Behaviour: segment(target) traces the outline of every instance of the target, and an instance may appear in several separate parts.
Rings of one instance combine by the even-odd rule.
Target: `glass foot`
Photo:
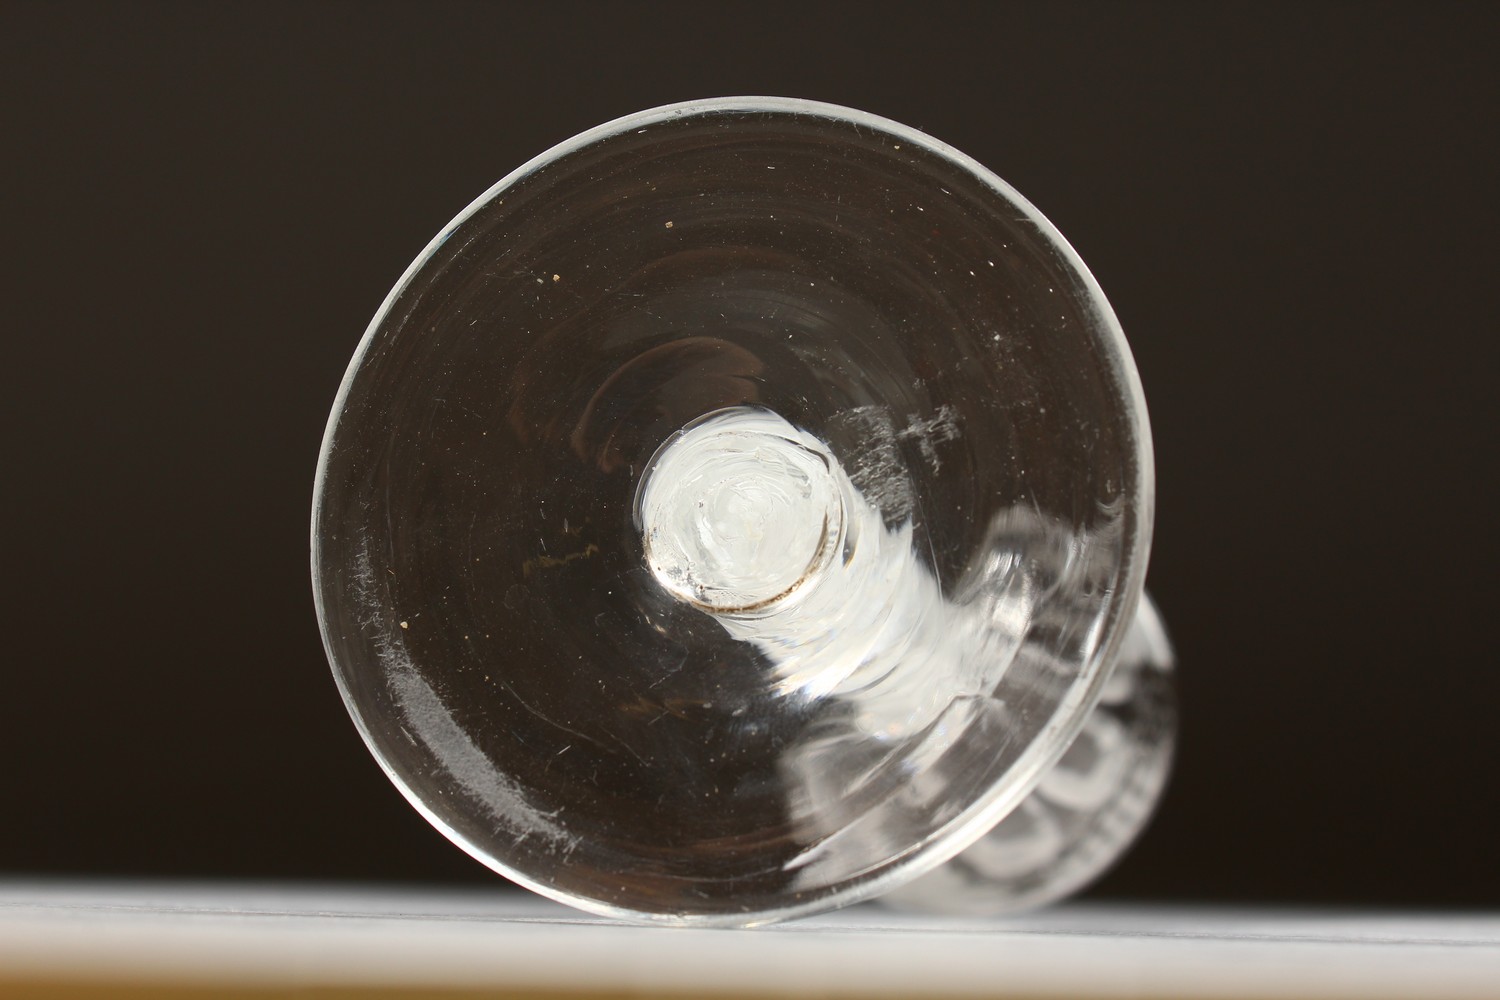
[[[1129,784],[1145,772],[1090,760],[1130,745],[1131,715],[1114,715],[1112,668],[1137,612],[1152,528],[1153,476],[1149,423],[1129,347],[1099,286],[1057,230],[1019,194],[969,157],[911,128],[851,109],[784,99],[735,98],[657,108],[585,132],[519,168],[457,217],[414,262],[378,311],[352,361],[329,420],[317,476],[312,537],[314,590],[327,654],[351,715],[377,761],[412,804],[460,848],[521,885],[593,912],[656,922],[741,925],[794,917],[882,895],[947,860],[1019,806],[1084,844],[1072,824],[1126,816],[1101,803],[1110,766]],[[993,855],[1043,850],[1017,833],[1014,846],[982,841]],[[1075,845],[1044,865],[1059,872],[1090,851]]]

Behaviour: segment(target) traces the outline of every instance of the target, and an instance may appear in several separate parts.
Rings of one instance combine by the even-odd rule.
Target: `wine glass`
[[[971,158],[913,129],[845,107],[776,98],[729,98],[662,107],[605,124],[547,151],[495,185],[434,238],[386,298],[357,349],[330,416],[317,476],[312,539],[314,588],[328,659],[357,727],[390,779],[437,828],[481,862],[533,890],[594,912],[658,922],[746,925],[811,913],[896,890],[908,905],[943,905],[917,878],[965,849],[1017,857],[1001,818],[1061,799],[1073,818],[1032,871],[1054,892],[1129,842],[1117,796],[1058,787],[1120,782],[1151,770],[1146,753],[1094,775],[1134,737],[1095,704],[1171,706],[1160,695],[1171,652],[1141,591],[1151,533],[1153,462],[1144,400],[1124,336],[1098,285],[1059,233],[1022,197]],[[1136,827],[1158,792],[1170,749],[1170,722],[1135,734],[1156,754],[1156,791],[1129,798]],[[975,862],[966,877],[1013,905],[1040,895]],[[1134,673],[1113,671],[1129,632],[1146,644]]]

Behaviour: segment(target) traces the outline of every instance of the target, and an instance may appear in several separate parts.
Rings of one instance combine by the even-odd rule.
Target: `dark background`
[[[1496,471],[1498,22],[1492,5],[944,5],[878,5],[0,5],[0,318],[4,331],[4,639],[0,697],[0,873],[472,881],[495,879],[427,826],[380,774],[346,716],[323,658],[308,583],[306,531],[313,473],[326,412],[363,327],[410,260],[456,212],[514,166],[588,126],[650,106],[696,97],[760,92],[843,103],[912,124],[972,154],[1015,185],[1062,229],[1098,276],[1130,336],[1152,409],[1160,481],[1151,582],[1180,649],[1184,718],[1176,779],[1151,830],[1097,892],[1114,896],[1405,905],[1499,905]]]

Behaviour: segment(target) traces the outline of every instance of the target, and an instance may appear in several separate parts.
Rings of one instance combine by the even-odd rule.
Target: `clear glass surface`
[[[649,110],[580,135],[516,170],[467,209],[417,259],[380,309],[355,355],[328,423],[313,514],[313,584],[329,658],[356,725],[393,781],[436,826],[480,861],[537,891],[594,911],[671,922],[747,924],[807,913],[878,894],[960,852],[1024,799],[1083,727],[1137,606],[1149,542],[1153,488],[1149,432],[1134,365],[1110,308],[1080,260],[1036,209],[972,159],[912,129],[846,108],[748,97]]]

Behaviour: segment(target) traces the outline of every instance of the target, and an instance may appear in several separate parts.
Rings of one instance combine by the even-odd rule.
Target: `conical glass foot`
[[[441,831],[483,863],[535,890],[596,912],[675,923],[750,924],[808,913],[882,894],[948,860],[1033,795],[1060,795],[1087,749],[1113,737],[1093,705],[1114,690],[1111,671],[1137,613],[1152,523],[1152,459],[1146,414],[1130,353],[1106,300],[1074,252],[1035,208],[973,160],[919,132],[869,114],[808,102],[746,97],[659,108],[590,130],[523,166],[462,213],[418,258],[382,306],[355,355],[329,421],[314,499],[313,575],[326,648],[353,719],[390,778]]]

